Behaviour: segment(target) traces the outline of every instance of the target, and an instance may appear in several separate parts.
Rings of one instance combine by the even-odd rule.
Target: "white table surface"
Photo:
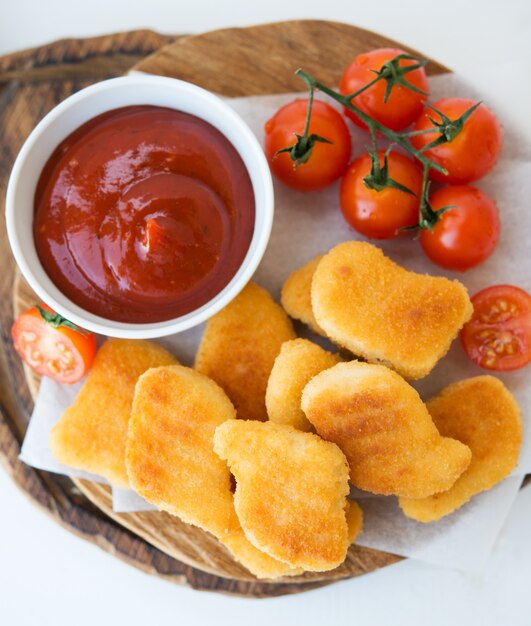
[[[520,493],[484,574],[470,575],[408,560],[371,574],[301,595],[267,600],[247,600],[189,590],[149,577],[63,530],[33,506],[0,467],[0,623],[9,626],[49,626],[122,623],[133,626],[149,623],[233,626],[284,625],[295,621],[306,626],[328,623],[386,624],[415,626],[462,625],[469,624],[522,626],[531,624],[531,608],[527,597],[531,590],[531,486]],[[297,18],[325,18],[354,23],[402,41],[449,66],[480,87],[490,105],[521,120],[522,131],[531,138],[530,92],[531,60],[531,2],[527,0],[448,0],[440,3],[415,0],[364,2],[357,0],[268,0],[262,3],[245,1],[113,0],[0,0],[0,54],[70,36],[78,37],[145,27],[168,33],[197,32],[222,27]]]

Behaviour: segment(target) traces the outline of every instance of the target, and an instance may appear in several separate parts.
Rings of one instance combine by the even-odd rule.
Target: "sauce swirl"
[[[255,201],[250,177],[240,156],[227,138],[210,124],[192,115],[171,109],[146,105],[125,107],[104,113],[82,125],[58,146],[44,167],[35,193],[34,237],[38,255],[45,270],[59,289],[74,302],[89,311],[108,319],[131,323],[147,323],[167,320],[193,311],[210,300],[225,287],[240,267],[252,240],[255,218]]]

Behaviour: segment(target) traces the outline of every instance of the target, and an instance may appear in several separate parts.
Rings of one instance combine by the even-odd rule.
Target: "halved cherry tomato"
[[[496,162],[501,150],[501,132],[500,125],[496,117],[485,105],[481,104],[464,123],[461,131],[450,141],[424,151],[425,156],[444,168],[448,171],[447,175],[441,173],[434,169],[430,170],[430,178],[435,181],[453,184],[464,184],[478,179],[490,171]],[[445,98],[436,102],[433,106],[452,120],[459,118],[468,109],[474,105],[474,101],[461,98]],[[440,115],[426,107],[414,126],[414,131],[430,129],[434,126],[429,117],[433,118],[438,124],[442,121]],[[415,148],[421,150],[439,136],[436,132],[412,136],[411,142]]]
[[[318,190],[330,185],[342,175],[348,164],[351,152],[351,140],[348,128],[340,113],[329,105],[321,101],[313,101],[309,132],[325,138],[333,143],[316,142],[312,150],[309,160],[295,167],[288,153],[277,154],[278,151],[295,143],[298,135],[303,135],[308,105],[308,100],[298,99],[280,108],[265,124],[265,152],[272,171],[284,184],[302,191]]]
[[[41,304],[42,313],[37,307],[33,307],[23,312],[14,323],[12,329],[12,336],[15,349],[22,358],[32,369],[61,383],[74,383],[80,380],[84,376],[91,366],[96,352],[96,343],[94,334],[78,328],[54,312],[46,304]]]
[[[521,288],[510,285],[497,285],[481,290],[472,299],[474,310],[473,317],[461,330],[460,336],[463,347],[472,361],[484,369],[502,371],[519,369],[531,362],[531,296]]]
[[[387,187],[379,191],[367,187],[363,180],[371,173],[371,157],[367,152],[353,161],[343,177],[340,189],[340,204],[344,217],[351,226],[366,237],[380,239],[388,239],[400,235],[397,231],[401,228],[414,225],[418,222],[419,201],[422,184],[422,173],[412,160],[397,151],[388,154],[388,176],[392,179],[411,190],[415,196],[396,188]],[[385,153],[382,149],[379,153],[380,166],[383,166]]]
[[[388,100],[384,103],[384,98],[386,90],[386,80],[380,80],[351,101],[365,113],[385,126],[397,132],[415,121],[420,114],[427,96],[410,90],[406,87],[398,85],[393,86]],[[375,71],[379,71],[385,63],[405,52],[399,49],[382,48],[358,55],[345,71],[340,82],[340,92],[346,96],[362,88],[375,78]],[[428,93],[428,84],[426,73],[422,67],[404,74],[404,79],[422,92]],[[367,126],[353,113],[345,108],[345,114],[363,129]],[[418,61],[405,59],[399,61],[399,67],[414,65]]]
[[[473,186],[445,186],[430,196],[430,204],[435,211],[447,206],[456,206],[443,213],[435,226],[430,230],[423,230],[420,236],[420,243],[425,253],[434,263],[451,270],[465,271],[481,263],[491,255],[497,245],[500,230],[499,215],[495,202],[487,195]]]

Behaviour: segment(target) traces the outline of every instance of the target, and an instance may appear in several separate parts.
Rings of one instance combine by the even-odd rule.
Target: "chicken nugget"
[[[132,487],[149,502],[189,523],[212,533],[227,547],[234,557],[258,577],[274,578],[295,573],[290,566],[262,554],[245,538],[235,512],[229,471],[226,464],[212,451],[215,427],[236,415],[234,408],[222,389],[209,378],[186,367],[175,365],[150,369],[139,378],[136,388],[128,433],[126,456],[127,470]]]
[[[274,363],[268,382],[265,399],[269,420],[278,423],[288,424],[300,430],[309,432],[313,431],[313,427],[306,418],[300,406],[302,391],[311,378],[320,372],[333,366],[341,360],[338,356],[330,353],[310,341],[298,338],[284,343]]]
[[[472,315],[472,306],[465,287],[458,281],[418,274],[404,269],[386,257],[379,248],[365,242],[347,242],[334,247],[320,262],[314,272],[311,289],[312,308],[318,324],[333,341],[371,362],[381,363],[394,369],[406,378],[416,379],[424,377],[446,353],[459,330]]]
[[[348,529],[348,540],[350,545],[352,545],[361,531],[363,526],[363,512],[360,506],[354,501],[348,500],[346,505],[345,512]]]
[[[308,326],[314,333],[325,336],[325,334],[318,324],[313,313],[311,298],[311,285],[314,272],[323,255],[318,255],[312,260],[290,274],[283,286],[281,294],[281,304],[290,317],[301,321]]]
[[[346,497],[349,491],[348,478],[348,467],[344,456],[338,447],[313,434],[301,432],[288,425],[265,422],[230,420],[218,427],[214,439],[214,450],[222,459],[226,459],[237,481],[234,501],[237,515],[246,536],[253,545],[271,556],[292,566],[314,571],[325,571],[335,568],[344,561],[349,544],[349,533],[345,517]]]
[[[150,503],[219,537],[229,534],[238,526],[235,519],[230,484],[230,476],[225,464],[213,453],[213,438],[216,427],[225,421],[235,417],[235,411],[229,399],[215,382],[187,367],[175,365],[150,369],[138,379],[134,397],[126,449],[126,465],[131,486]]]
[[[280,306],[276,304],[268,292],[254,283],[249,283],[241,293],[228,305],[208,321],[196,355],[195,369],[211,378],[221,386],[235,406],[239,418],[266,421],[267,417],[265,402],[265,396],[268,379],[276,357],[280,350],[282,343],[295,337],[291,322]]]
[[[292,568],[287,564],[272,557],[257,548],[249,541],[240,526],[239,531],[232,533],[221,540],[232,556],[258,578],[263,579],[277,579],[281,577],[298,575],[305,571],[300,568]]]
[[[501,381],[491,376],[481,376],[463,380],[448,386],[436,396],[427,402],[427,408],[441,434],[458,440],[469,446],[472,452],[472,459],[468,468],[449,490],[424,499],[413,499],[399,498],[399,504],[407,516],[421,522],[436,521],[458,509],[475,495],[491,488],[509,475],[517,463],[522,440],[522,424],[519,408],[514,398]]]
[[[139,376],[152,367],[178,363],[172,355],[156,343],[140,340],[108,339],[98,351],[91,369],[72,405],[65,411],[50,433],[50,445],[53,455],[59,462],[103,476],[112,484],[125,489],[129,486],[125,464],[125,454],[127,431],[136,382]]]
[[[471,450],[461,442],[440,435],[417,391],[395,372],[383,366],[355,362],[341,363],[315,376],[304,389],[302,396],[302,409],[321,437],[338,445],[344,453],[350,465],[350,479],[355,486],[372,493],[417,498],[425,497],[449,489],[470,464]]]

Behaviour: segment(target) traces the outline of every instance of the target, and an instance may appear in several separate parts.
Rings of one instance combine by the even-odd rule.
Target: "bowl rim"
[[[136,73],[126,76],[108,79],[89,86],[73,94],[54,107],[35,127],[26,139],[17,156],[11,171],[7,187],[5,215],[8,238],[15,260],[23,276],[39,298],[63,316],[86,330],[115,338],[145,339],[161,337],[179,333],[201,324],[228,304],[246,285],[256,270],[264,254],[271,234],[274,212],[274,195],[272,178],[264,152],[257,138],[243,119],[222,98],[192,83],[173,78]],[[254,232],[245,257],[236,273],[225,287],[201,307],[183,315],[165,321],[148,323],[126,323],[108,319],[91,313],[68,298],[54,285],[42,266],[33,269],[23,249],[29,245],[35,247],[32,233],[31,244],[22,245],[17,230],[16,196],[21,180],[21,173],[33,149],[41,140],[47,128],[87,98],[97,96],[123,86],[147,84],[175,90],[177,96],[184,93],[189,97],[198,99],[215,107],[216,111],[249,145],[252,161],[251,165],[241,154],[245,166],[251,176],[251,166],[262,187],[260,203],[256,198],[256,189],[252,180],[255,197],[255,210],[261,207],[261,223],[258,229],[256,213]],[[57,295],[50,293],[39,278],[39,272],[49,281]],[[139,96],[138,105],[149,104]],[[48,157],[58,145],[49,146]],[[135,105],[110,106],[107,110]],[[71,133],[66,132],[63,139]]]

